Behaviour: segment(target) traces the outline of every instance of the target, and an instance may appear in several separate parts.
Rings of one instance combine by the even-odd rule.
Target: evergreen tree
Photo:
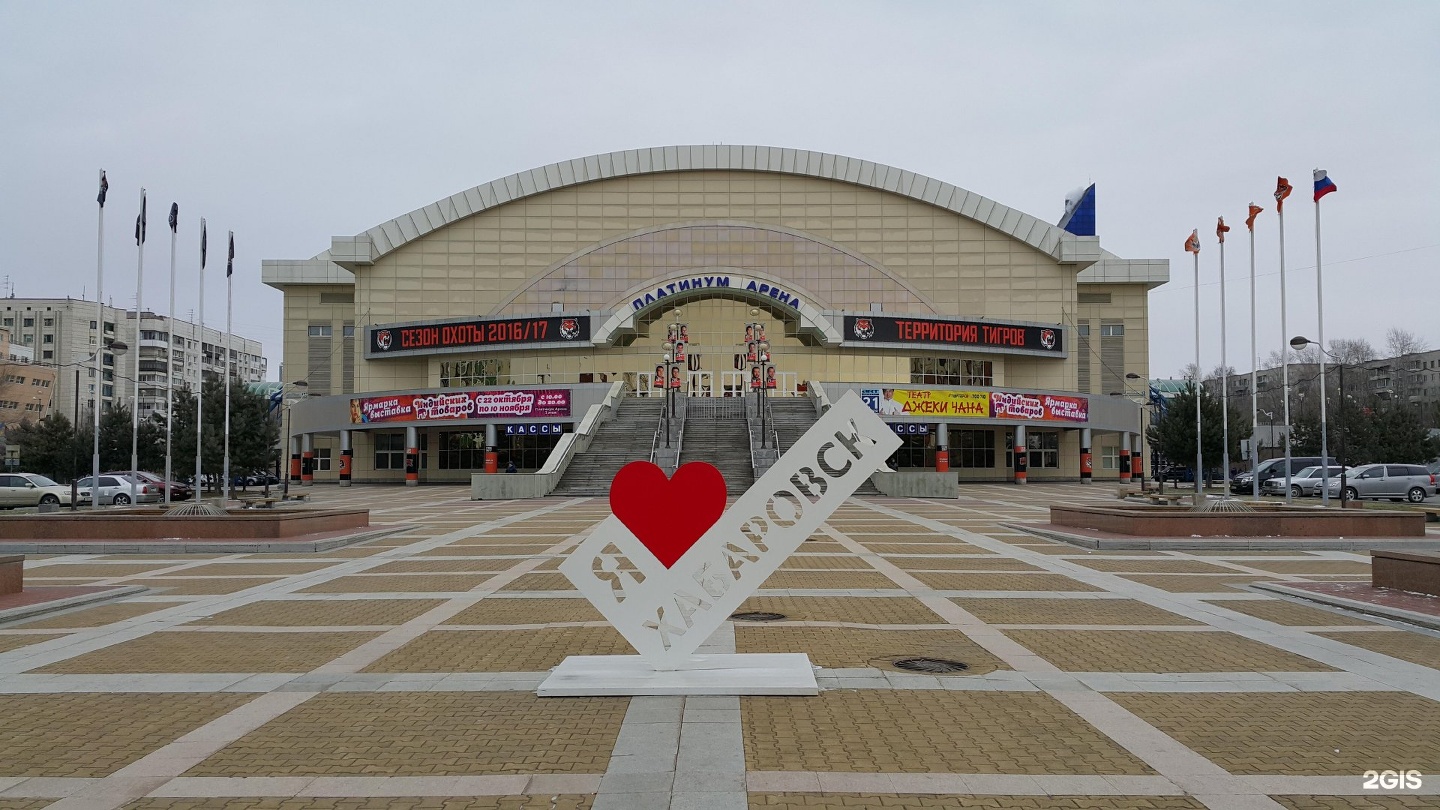
[[[69,481],[76,464],[76,441],[75,432],[69,419],[62,414],[54,413],[35,423],[26,420],[8,432],[8,441],[18,446],[21,470],[44,475],[58,481]]]
[[[270,416],[268,401],[264,395],[252,392],[242,383],[233,383],[231,389],[230,470],[232,477],[257,471],[273,469],[278,454],[279,424]],[[217,375],[205,375],[203,389],[202,471],[212,487],[221,481],[224,461],[225,409],[224,390]],[[196,435],[196,404],[193,390],[185,387],[176,392],[174,407],[175,429],[172,440],[177,475],[193,475]]]
[[[1183,391],[1170,398],[1162,414],[1155,419],[1147,431],[1147,438],[1158,453],[1173,463],[1192,467],[1196,456],[1196,385],[1191,381]],[[1199,390],[1201,417],[1202,448],[1207,469],[1219,469],[1223,459],[1222,450],[1224,431],[1221,398],[1202,385]],[[1253,433],[1249,415],[1232,403],[1229,412],[1230,457],[1233,463],[1240,458],[1240,440]]]

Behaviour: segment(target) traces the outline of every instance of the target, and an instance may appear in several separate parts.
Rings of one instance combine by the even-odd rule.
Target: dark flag
[[[146,198],[142,193],[142,209],[136,220],[135,235],[137,246],[142,245],[145,240],[146,234]]]
[[[100,180],[99,191],[97,201],[101,209],[104,206],[109,185],[104,171],[102,169]]]
[[[168,221],[173,233],[178,233],[178,203],[172,203],[168,220]]]
[[[227,264],[227,279],[233,274],[233,260],[235,256],[235,252],[233,232],[230,232],[229,237],[229,242]]]
[[[206,263],[207,247],[207,243],[206,224],[204,218],[202,218],[202,233],[200,246],[201,252],[201,268],[203,269]]]

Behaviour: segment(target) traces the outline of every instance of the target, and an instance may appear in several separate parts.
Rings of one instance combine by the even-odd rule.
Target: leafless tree
[[[1376,352],[1372,345],[1365,338],[1351,339],[1342,338],[1329,341],[1329,353],[1339,362],[1352,365],[1376,359]]]
[[[1386,334],[1386,344],[1389,356],[1394,357],[1426,351],[1429,346],[1425,339],[1408,330],[1397,327],[1391,327]]]

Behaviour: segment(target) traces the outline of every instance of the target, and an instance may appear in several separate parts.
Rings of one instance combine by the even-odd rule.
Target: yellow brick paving
[[[833,771],[886,773],[1129,774],[1150,774],[1151,770],[1049,696],[1041,694],[863,690],[827,692],[803,701],[782,698],[748,697],[741,700],[746,763],[750,769],[765,771]]]
[[[603,773],[629,701],[624,698],[585,698],[549,700],[522,693],[434,693],[321,694],[237,741],[185,772],[189,776],[319,775],[344,776],[455,775],[561,773]]]
[[[1369,566],[1363,557],[1281,552],[1093,552],[1040,540],[999,523],[1037,518],[1049,490],[1068,502],[1089,494],[1084,488],[995,487],[952,503],[878,500],[872,502],[997,541],[1001,553],[852,502],[828,524],[871,556],[857,556],[820,530],[765,585],[795,593],[751,597],[740,610],[783,612],[788,620],[770,624],[735,623],[738,651],[806,651],[821,669],[897,674],[891,663],[898,655],[955,658],[971,669],[937,679],[952,685],[1017,674],[976,640],[983,628],[1066,672],[1331,674],[1333,666],[1229,632],[1199,632],[1207,605],[1289,628],[1375,628],[1312,636],[1432,670],[1440,679],[1440,637],[1243,590],[1249,581],[1362,577]],[[33,567],[32,574],[81,585],[120,577],[155,589],[136,599],[0,626],[0,657],[66,638],[65,631],[103,639],[33,673],[78,676],[312,672],[376,636],[368,628],[397,627],[517,566],[571,541],[607,513],[602,500],[471,504],[462,490],[314,489],[318,501],[371,504],[375,516],[419,526],[400,535],[319,554],[123,555]],[[604,773],[629,701],[624,698],[542,700],[525,691],[449,691],[402,679],[544,671],[568,655],[630,653],[614,630],[593,624],[600,615],[582,599],[524,595],[572,590],[552,559],[363,667],[365,677],[396,676],[395,692],[321,692],[230,742],[186,772],[185,776],[403,776]],[[884,687],[826,690],[819,698],[745,698],[739,704],[746,768],[753,772],[887,774],[1148,775],[1156,770],[1051,696],[1039,691],[959,691]],[[1440,769],[1440,703],[1402,691],[1206,692],[1106,692],[1111,700],[1233,774],[1342,776],[1413,763],[1428,775]],[[256,698],[244,692],[7,694],[0,674],[0,777],[103,777]],[[750,807],[1175,807],[1205,806],[1188,797],[799,792],[752,791]],[[589,807],[589,795],[458,797],[435,794],[403,798],[147,798],[126,806],[160,808]],[[903,596],[804,595],[810,589],[904,590],[871,563],[897,567],[933,590],[987,592],[948,600],[988,627],[952,627],[921,600],[939,598],[925,591]],[[147,625],[149,614],[192,601],[292,582],[301,600],[252,595],[184,623],[185,631]],[[1039,566],[1041,559],[1070,562],[1113,582],[1151,586],[1203,609],[1188,617]],[[1335,796],[1317,790],[1314,795],[1274,797],[1279,807],[1433,807],[1435,797]],[[548,507],[546,513],[480,533],[470,526]],[[6,796],[0,788],[0,808],[44,806],[50,798]],[[102,643],[110,625],[137,637]]]

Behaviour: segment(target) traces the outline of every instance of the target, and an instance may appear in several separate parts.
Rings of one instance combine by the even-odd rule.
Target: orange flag
[[[1224,223],[1223,217],[1218,217],[1216,232],[1219,242],[1223,244],[1225,240],[1225,233],[1229,232],[1232,229]]]
[[[1277,204],[1277,212],[1283,212],[1283,202],[1292,193],[1293,188],[1285,177],[1277,177],[1277,186],[1274,194]]]
[[[1198,229],[1195,229],[1185,242],[1185,250],[1198,255],[1200,251],[1200,241],[1198,237]]]
[[[1246,221],[1247,228],[1252,232],[1253,232],[1255,220],[1259,213],[1263,212],[1264,209],[1251,203],[1250,202],[1248,210],[1249,215]]]

